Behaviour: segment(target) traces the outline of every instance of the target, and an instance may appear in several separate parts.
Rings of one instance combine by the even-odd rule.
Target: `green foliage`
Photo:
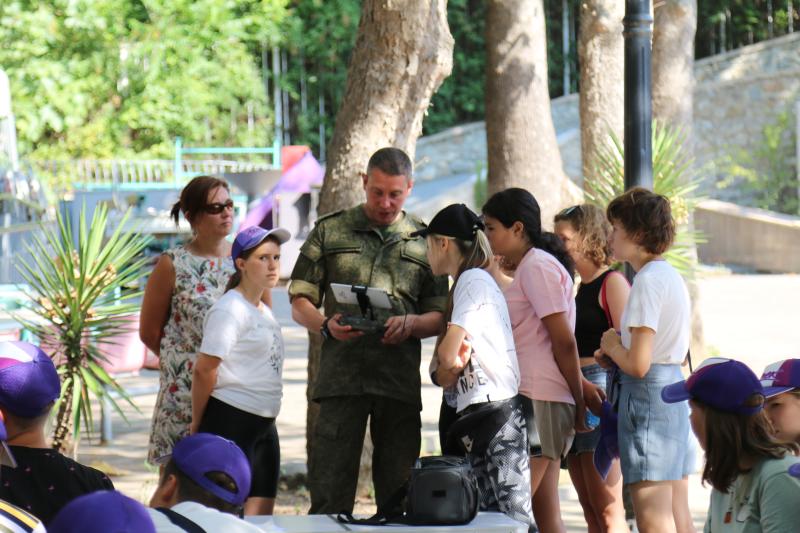
[[[53,447],[62,448],[71,431],[77,443],[82,425],[92,432],[92,402],[106,399],[124,417],[117,403],[107,392],[112,390],[133,406],[131,399],[101,365],[114,337],[126,331],[126,317],[139,311],[139,304],[132,300],[141,296],[141,292],[122,290],[136,284],[143,275],[147,262],[142,253],[149,239],[135,232],[123,230],[129,214],[120,221],[112,235],[107,238],[107,208],[98,205],[88,226],[84,207],[81,211],[77,236],[68,219],[59,212],[55,227],[41,223],[42,236],[36,235],[27,246],[31,261],[20,258],[18,268],[30,288],[31,308],[39,320],[30,320],[22,316],[14,317],[40,339],[41,345],[56,362],[62,382],[61,396],[56,407],[57,415]]]
[[[280,79],[282,89],[289,91],[290,103],[292,143],[311,145],[317,154],[321,143],[329,141],[333,131],[335,115],[339,108],[344,93],[349,58],[355,43],[360,17],[361,2],[357,0],[341,0],[334,2],[319,0],[293,0],[283,27],[283,46],[288,52],[288,69]],[[325,126],[325,139],[320,138],[319,128],[321,123]],[[303,108],[302,83],[305,83],[305,112]],[[324,114],[320,112],[320,100],[323,100]]]
[[[454,39],[453,68],[451,75],[447,78],[432,99],[424,121],[425,134],[437,132],[457,124],[483,120],[485,107],[484,95],[485,81],[485,44],[484,35],[486,11],[486,3],[482,0],[450,0],[447,5],[449,26]]]
[[[669,199],[677,228],[676,240],[672,247],[665,255],[668,261],[685,276],[692,276],[696,263],[694,251],[695,244],[703,241],[700,232],[690,231],[690,216],[699,200],[695,193],[700,181],[687,176],[693,161],[683,153],[684,136],[679,130],[655,122],[652,129],[653,174],[654,192],[663,195]],[[588,188],[586,196],[589,201],[605,209],[611,200],[624,192],[624,149],[622,141],[612,132],[606,145],[599,147],[595,157],[597,162],[595,174],[586,177]]]
[[[724,40],[725,49],[729,50],[768,39],[772,36],[778,36],[788,32],[789,25],[788,0],[703,0],[697,2],[698,16],[696,39],[696,58],[703,58],[720,52]],[[800,5],[794,0],[793,7],[794,29],[800,29]],[[768,3],[773,5],[772,35],[770,35],[770,24],[768,16]]]
[[[793,215],[800,215],[800,204],[798,197],[798,185],[793,162],[795,143],[792,133],[793,124],[792,115],[788,110],[778,114],[774,121],[763,126],[761,142],[753,149],[740,149],[724,166],[728,177],[717,186],[722,187],[730,186],[734,182],[743,184],[745,189],[754,200],[756,207]]]
[[[479,162],[476,166],[476,179],[473,185],[473,199],[475,208],[479,210],[485,204],[488,199],[488,179],[485,170],[485,163]]]
[[[174,136],[182,136],[188,144],[250,145],[271,142],[271,118],[255,51],[264,43],[278,40],[285,13],[285,0],[9,0],[0,4],[0,64],[10,77],[21,150],[27,157],[47,158],[70,157],[123,157],[134,154],[144,157],[171,157]]]

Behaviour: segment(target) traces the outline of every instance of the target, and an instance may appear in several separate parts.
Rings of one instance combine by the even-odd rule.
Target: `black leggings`
[[[249,497],[275,498],[280,469],[280,445],[274,418],[261,417],[239,409],[215,398],[210,397],[198,431],[215,434],[233,441],[243,450],[250,463],[252,474],[252,481]]]

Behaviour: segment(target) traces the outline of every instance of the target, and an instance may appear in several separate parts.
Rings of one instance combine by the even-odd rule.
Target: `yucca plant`
[[[703,242],[702,234],[697,231],[692,231],[689,226],[690,216],[700,199],[695,193],[699,185],[699,180],[688,176],[693,160],[682,151],[685,137],[678,129],[655,122],[652,129],[653,185],[654,192],[663,195],[669,199],[677,227],[676,241],[664,256],[683,276],[693,276],[696,261],[694,250],[697,243]],[[623,143],[614,133],[610,133],[608,143],[598,149],[595,155],[596,168],[594,174],[586,177],[588,184],[586,196],[588,201],[605,209],[612,199],[624,192],[624,150]]]
[[[65,451],[71,434],[76,444],[79,440],[82,424],[92,434],[92,402],[108,399],[115,410],[125,417],[118,403],[107,392],[112,391],[135,408],[132,400],[100,364],[105,361],[111,338],[128,330],[125,321],[126,316],[138,311],[139,305],[131,301],[142,293],[125,289],[137,283],[147,262],[142,253],[149,240],[135,231],[122,231],[130,212],[124,216],[111,236],[106,238],[108,220],[106,207],[98,204],[87,226],[85,205],[81,210],[77,237],[69,219],[59,212],[54,227],[41,223],[41,232],[26,244],[31,260],[20,259],[17,267],[30,288],[31,309],[39,320],[29,320],[22,316],[15,317],[40,340],[40,344],[56,363],[62,382],[61,396],[54,409],[53,448]]]

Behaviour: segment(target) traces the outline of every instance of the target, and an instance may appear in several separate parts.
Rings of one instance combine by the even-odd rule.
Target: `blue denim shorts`
[[[591,431],[586,433],[577,433],[572,446],[568,455],[576,455],[581,453],[594,452],[600,438],[600,429],[598,427]],[[581,371],[584,377],[590,382],[603,388],[604,392],[607,388],[607,384],[608,372],[598,364],[594,364],[581,367]]]
[[[625,485],[642,481],[658,481],[679,480],[688,475],[694,467],[693,448],[690,444],[689,408],[687,401],[667,405],[661,398],[662,387],[683,380],[679,365],[653,364],[644,378],[635,378],[620,372],[620,382],[618,412],[618,438],[623,478]]]

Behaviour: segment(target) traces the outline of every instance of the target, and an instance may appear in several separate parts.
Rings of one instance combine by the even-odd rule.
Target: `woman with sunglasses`
[[[233,203],[230,197],[228,185],[224,180],[208,176],[200,176],[191,180],[181,192],[179,201],[174,204],[171,215],[177,224],[182,213],[192,228],[192,238],[186,243],[168,250],[159,258],[147,282],[141,309],[140,324],[140,337],[144,344],[159,357],[160,383],[151,428],[148,461],[155,464],[156,459],[170,453],[175,442],[188,433],[192,418],[191,397],[192,370],[203,335],[203,323],[206,313],[221,296],[234,270],[231,254],[231,245],[225,240],[233,227]]]
[[[610,328],[620,330],[622,313],[631,288],[624,276],[610,268],[612,258],[609,243],[611,228],[603,210],[591,204],[571,206],[557,214],[554,220],[556,234],[560,237],[573,260],[581,280],[575,297],[576,311],[575,334],[583,377],[605,390],[607,386],[607,371],[595,362],[594,353],[599,347],[602,334]],[[600,427],[595,427],[590,433],[577,434],[567,459],[568,469],[586,518],[589,533],[628,531],[622,497],[622,478],[618,459],[614,461],[605,481],[598,473],[593,463],[593,455],[600,439]],[[594,420],[593,427],[600,423]]]

